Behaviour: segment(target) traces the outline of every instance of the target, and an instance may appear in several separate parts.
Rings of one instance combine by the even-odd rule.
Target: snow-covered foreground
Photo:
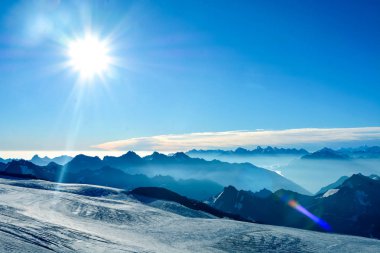
[[[176,204],[159,201],[147,205],[131,198],[120,190],[116,189],[94,186],[62,184],[57,184],[36,180],[16,180],[0,178],[0,252],[138,252],[356,252],[379,252],[380,246],[380,241],[358,237],[321,233],[288,228],[246,223],[223,219],[214,219],[206,214],[187,209]],[[51,191],[57,188],[61,191]]]

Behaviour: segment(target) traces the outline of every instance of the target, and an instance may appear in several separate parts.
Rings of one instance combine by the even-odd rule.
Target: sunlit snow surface
[[[380,240],[376,240],[350,236],[335,235],[288,228],[239,222],[223,219],[213,219],[211,216],[181,207],[176,204],[163,201],[151,202],[149,206],[131,198],[120,190],[96,186],[56,184],[35,180],[22,180],[0,179],[0,252],[187,252],[356,252],[377,252],[380,248]],[[60,192],[48,190],[58,188]]]
[[[329,197],[333,195],[339,191],[339,189],[329,189],[328,191],[324,193],[322,197],[327,198],[325,197]]]

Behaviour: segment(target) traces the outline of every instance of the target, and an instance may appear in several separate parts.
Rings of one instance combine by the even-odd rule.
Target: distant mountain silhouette
[[[76,156],[72,159],[72,160],[65,165],[66,170],[71,173],[75,173],[84,170],[96,170],[101,168],[105,166],[101,159],[97,156],[93,157],[81,154]]]
[[[144,160],[147,161],[160,162],[158,163],[172,162],[176,160],[174,156],[175,155],[169,156],[167,156],[163,154],[156,152],[151,153],[153,154],[144,157]]]
[[[186,154],[191,155],[189,156],[205,155],[209,154],[216,155],[221,155],[225,156],[234,155],[301,155],[299,156],[305,155],[310,153],[304,149],[286,148],[280,148],[268,146],[265,148],[258,146],[256,149],[250,150],[243,148],[240,147],[233,151],[234,150],[198,150],[194,149],[187,152]]]
[[[350,158],[357,159],[361,159],[380,158],[380,146],[364,146],[353,148],[343,148],[335,150],[328,148],[324,148],[313,153],[309,153],[306,149],[284,148],[280,148],[268,146],[265,148],[258,146],[256,149],[250,150],[240,147],[235,150],[198,150],[194,149],[185,153],[192,157],[202,157],[206,155],[219,156],[243,156],[266,155],[270,156],[281,155],[297,155],[302,156],[306,159],[345,159]]]
[[[266,188],[270,190],[288,189],[306,194],[310,194],[306,190],[289,180],[272,171],[261,168],[248,163],[241,163],[243,164],[222,162],[216,160],[212,161],[196,158],[192,158],[182,152],[180,152],[170,155],[166,155],[156,152],[142,158],[135,153],[130,151],[124,155],[117,157],[106,156],[103,160],[97,157],[91,157],[83,155],[78,155],[65,165],[65,171],[72,173],[77,173],[83,170],[97,170],[106,166],[119,169],[128,174],[142,174],[151,177],[159,175],[167,175],[179,179],[211,180],[221,185],[233,184],[240,188],[255,190]]]
[[[38,155],[34,155],[30,161],[31,162],[35,164],[35,165],[44,166],[50,163],[51,159],[48,157],[47,156],[43,157],[39,157]]]
[[[302,159],[333,159],[337,160],[360,159],[367,159],[380,158],[380,147],[376,146],[369,147],[367,146],[361,146],[363,147],[351,148],[343,148],[336,150],[331,149],[327,148],[324,148],[313,153],[309,154],[303,156]]]
[[[6,159],[0,158],[0,163],[4,163],[4,164],[12,161],[14,159]]]
[[[194,199],[204,200],[214,195],[224,189],[221,185],[209,180],[197,180],[193,179],[181,180],[176,180],[172,177],[168,176],[159,176],[150,177],[140,174],[133,175],[126,173],[121,170],[107,166],[93,169],[81,163],[88,161],[92,164],[98,166],[99,159],[82,156],[78,156],[74,163],[66,166],[62,166],[52,162],[45,166],[40,166],[36,165],[31,162],[23,160],[13,161],[7,164],[0,163],[0,174],[3,175],[26,178],[47,180],[57,182],[94,184],[131,190],[137,187],[150,186],[164,187]],[[80,169],[76,166],[83,165],[85,169]]]
[[[3,175],[16,176],[20,176],[28,178],[34,178],[47,180],[51,181],[55,181],[57,180],[62,169],[60,165],[53,163],[53,162],[46,166],[39,166],[29,161],[23,160],[13,160],[4,166],[0,166],[0,171]]]
[[[119,157],[107,156],[106,155],[103,159],[103,163],[109,166],[118,168],[119,167],[125,168],[138,165],[142,165],[144,162],[144,160],[134,152],[130,151],[127,152],[127,153]]]
[[[52,162],[57,163],[55,164],[63,165],[67,163],[72,160],[72,157],[64,155],[53,158],[50,158],[46,156],[44,157],[40,157],[37,155],[35,155],[30,161],[35,164],[41,166],[45,166]]]
[[[380,147],[378,146],[371,146],[373,147],[365,146],[360,146],[362,147],[352,148],[342,148],[337,151],[348,156],[352,158],[361,159],[367,159],[376,158],[380,158]]]
[[[323,193],[315,196],[307,196],[294,192],[283,190],[277,191],[264,198],[257,196],[253,193],[248,191],[239,191],[235,188],[231,186],[225,188],[223,192],[218,195],[209,203],[214,207],[226,212],[240,215],[246,218],[268,224],[294,227],[322,231],[326,230],[333,232],[364,236],[369,237],[380,238],[380,180],[376,180],[359,174],[355,174],[347,179],[341,184],[334,189],[330,189]],[[301,213],[289,206],[289,202],[293,204],[298,203],[316,216],[325,221],[323,228]]]
[[[192,179],[206,179],[214,181],[222,185],[227,185],[231,184],[243,189],[258,190],[265,188],[271,190],[288,189],[306,194],[310,194],[306,190],[289,180],[272,171],[255,166],[249,163],[230,163],[218,161],[207,161],[203,159],[196,158],[192,158],[181,151],[172,155],[166,155],[155,152],[153,154],[142,158],[133,153],[129,153],[133,159],[126,159],[122,155],[121,157],[105,158],[102,162],[103,166],[111,166],[122,170],[130,174],[143,174],[152,177],[158,175],[169,175],[175,178]],[[70,169],[71,162],[66,165]]]
[[[313,153],[309,154],[303,156],[302,159],[325,159],[330,160],[328,159],[341,160],[347,160],[351,158],[349,156],[338,151],[333,150],[328,148],[324,148],[322,149],[317,151]]]
[[[131,176],[144,176],[151,179],[155,178],[155,182],[148,184],[133,184],[133,180],[128,180],[129,184],[135,187],[144,186],[161,186],[165,184],[171,185],[171,190],[175,190],[180,193],[176,188],[181,181],[181,187],[190,189],[192,184],[184,184],[187,182],[199,182],[200,189],[199,194],[203,191],[209,193],[218,188],[217,186],[233,184],[240,188],[254,190],[259,190],[265,188],[270,190],[287,189],[307,194],[310,194],[301,187],[289,180],[272,171],[257,167],[248,163],[243,164],[222,162],[216,160],[212,161],[207,161],[203,159],[189,157],[184,152],[179,152],[172,155],[166,155],[155,152],[151,155],[142,158],[133,152],[129,152],[119,157],[105,157],[103,160],[98,157],[92,157],[84,155],[78,155],[62,167],[56,164],[37,167],[32,163],[24,168],[34,168],[35,173],[33,175],[39,178],[49,180],[65,180],[71,182],[82,182],[120,187],[115,185],[118,180],[117,176],[110,176],[106,177],[105,173],[104,168],[108,168],[109,173],[114,169],[118,169],[117,173],[124,173]],[[155,176],[170,176],[172,180],[177,181],[177,186],[171,182],[163,182],[159,185],[157,185],[159,178]],[[201,182],[213,182],[212,190],[206,191],[206,183],[200,183]],[[109,178],[114,179],[113,183]],[[184,179],[182,181],[174,179]],[[102,180],[101,175],[105,177]],[[40,173],[41,169],[44,173]],[[123,185],[123,188],[128,186]],[[57,171],[55,174],[53,170]]]

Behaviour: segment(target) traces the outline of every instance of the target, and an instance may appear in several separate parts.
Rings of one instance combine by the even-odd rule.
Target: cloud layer
[[[380,127],[364,127],[360,128],[306,128],[298,129],[276,130],[235,131],[215,132],[210,132],[170,135],[162,135],[147,137],[132,138],[128,139],[109,142],[93,146],[95,148],[106,150],[125,150],[170,152],[173,151],[186,151],[192,149],[230,149],[238,147],[251,147],[259,145],[265,146],[268,145],[289,145],[312,144],[334,142],[365,141],[366,140],[380,140]]]

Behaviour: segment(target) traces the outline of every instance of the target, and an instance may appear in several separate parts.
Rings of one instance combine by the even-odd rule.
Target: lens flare
[[[330,226],[327,222],[316,216],[310,212],[305,208],[297,202],[294,200],[290,200],[286,202],[288,205],[304,215],[320,226],[322,228],[327,231],[331,231],[332,230]]]

